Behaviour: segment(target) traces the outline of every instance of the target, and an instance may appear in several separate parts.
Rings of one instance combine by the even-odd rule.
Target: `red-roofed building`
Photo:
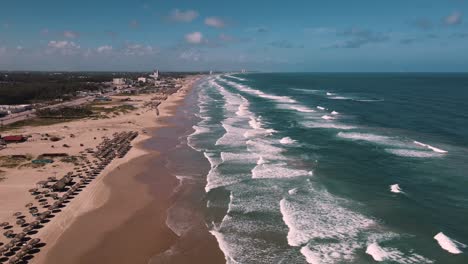
[[[13,136],[6,136],[1,138],[4,142],[9,143],[19,143],[27,141],[27,138],[21,135],[15,135]]]

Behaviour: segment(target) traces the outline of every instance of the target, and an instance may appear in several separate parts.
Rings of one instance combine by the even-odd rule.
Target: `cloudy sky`
[[[171,0],[83,0],[79,1],[61,0],[16,0],[2,2],[0,10],[0,70],[78,70],[131,71],[150,70],[156,67],[162,70],[237,70],[243,68],[251,70],[272,71],[329,71],[333,72],[378,71],[468,71],[468,0],[326,0],[257,1]]]

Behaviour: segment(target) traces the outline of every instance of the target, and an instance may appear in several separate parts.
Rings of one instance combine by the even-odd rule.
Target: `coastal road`
[[[34,109],[30,110],[19,113],[13,114],[10,115],[2,118],[0,118],[0,124],[2,125],[6,125],[14,123],[20,121],[35,117],[36,116],[35,114],[36,110]],[[61,103],[40,108],[41,109],[55,108],[64,107],[69,106],[67,107],[81,105],[91,101],[96,97],[93,96],[87,96],[89,97],[85,97],[74,100]]]

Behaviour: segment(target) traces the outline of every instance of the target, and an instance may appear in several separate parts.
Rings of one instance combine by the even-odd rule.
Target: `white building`
[[[159,77],[159,70],[155,70],[155,72],[151,75],[150,76],[150,77],[155,79],[156,81]]]
[[[137,79],[139,83],[140,82],[146,83],[147,82],[147,78],[145,77],[140,77]]]
[[[124,85],[125,83],[125,79],[123,78],[113,78],[113,84],[116,85]]]

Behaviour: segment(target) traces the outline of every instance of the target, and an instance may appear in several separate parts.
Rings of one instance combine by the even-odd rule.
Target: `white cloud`
[[[191,49],[189,50],[183,51],[179,56],[180,59],[185,60],[194,61],[198,61],[201,59],[201,55],[199,51],[197,50]]]
[[[22,51],[24,48],[21,46],[19,45],[15,48],[19,51]]]
[[[76,44],[72,41],[49,41],[48,46],[48,47],[58,49],[75,48],[79,49],[80,47],[80,46]]]
[[[0,46],[0,55],[2,55],[6,53],[7,49],[5,46]]]
[[[79,34],[76,32],[67,30],[63,32],[63,36],[67,38],[74,39],[79,37]]]
[[[461,12],[453,12],[451,15],[447,16],[444,20],[445,25],[457,25],[462,23],[462,16],[463,16]]]
[[[185,34],[185,38],[188,43],[197,44],[201,43],[203,40],[203,36],[201,32],[192,32],[194,33],[190,33],[186,35]]]
[[[135,55],[139,56],[150,55],[157,53],[158,51],[157,49],[149,45],[135,44],[128,44],[125,48],[124,50],[124,54],[127,55]]]
[[[97,52],[100,53],[107,53],[112,51],[113,49],[113,47],[109,45],[103,45],[105,46],[101,46],[96,49]]]
[[[48,45],[49,49],[46,52],[50,54],[55,52],[59,52],[63,55],[68,55],[75,54],[80,50],[80,46],[78,45],[72,41],[49,41]]]
[[[221,28],[225,26],[225,22],[219,18],[215,17],[209,17],[205,19],[205,24],[212,27]]]
[[[197,18],[199,14],[198,13],[198,12],[194,10],[190,10],[182,11],[178,9],[174,9],[171,13],[170,15],[170,19],[174,21],[181,22],[190,22]]]

